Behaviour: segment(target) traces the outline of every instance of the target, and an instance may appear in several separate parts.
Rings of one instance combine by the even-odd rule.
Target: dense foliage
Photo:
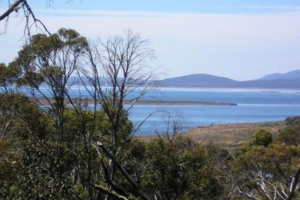
[[[54,118],[41,110],[38,105],[24,95],[18,94],[0,94],[1,127],[0,154],[0,191],[1,199],[104,199],[112,190],[124,197],[126,193],[128,199],[135,199],[137,195],[126,179],[117,170],[115,180],[116,188],[112,189],[109,177],[109,173],[111,162],[95,144],[101,136],[105,139],[101,140],[109,145],[110,138],[109,134],[110,124],[104,112],[100,110],[95,114],[91,111],[82,109],[80,115],[70,108],[65,111],[64,120],[65,143],[56,143]],[[152,199],[247,199],[247,194],[259,199],[266,199],[278,192],[277,196],[288,195],[290,185],[299,165],[300,152],[299,148],[300,134],[298,127],[297,118],[287,118],[287,127],[274,135],[266,130],[258,130],[249,141],[232,153],[211,144],[198,144],[183,136],[176,137],[172,143],[163,139],[155,139],[146,143],[136,138],[125,141],[117,157],[118,161],[148,195]],[[95,129],[97,133],[92,139],[92,143],[86,144],[81,129],[83,122],[87,130]],[[123,121],[122,129],[123,135],[129,134],[133,126],[128,119]],[[63,149],[64,155],[60,160],[57,151],[58,144]],[[85,150],[87,144],[92,146],[91,152]],[[90,183],[93,187],[91,191],[87,191]],[[90,162],[90,168],[88,169],[86,162]],[[84,123],[79,117],[84,116]],[[108,189],[107,193],[103,192],[104,188]],[[102,190],[98,190],[98,186],[102,186]],[[63,172],[58,175],[59,170]],[[113,199],[123,199],[114,197]]]

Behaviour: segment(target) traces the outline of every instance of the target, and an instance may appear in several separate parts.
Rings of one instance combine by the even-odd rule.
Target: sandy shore
[[[135,106],[136,105],[188,105],[211,106],[236,106],[238,105],[234,103],[220,102],[215,102],[197,101],[154,101],[143,100],[136,102]],[[40,103],[43,105],[49,105],[49,102],[44,98],[38,98],[39,103]],[[92,104],[94,103],[92,99],[83,99],[82,102],[82,104],[87,104],[85,103]],[[132,102],[126,102],[123,104],[132,104]],[[78,102],[78,100],[74,99],[74,103]],[[52,100],[51,98],[51,102],[54,102],[53,98]],[[67,101],[64,103],[68,103]]]
[[[212,142],[228,149],[234,149],[242,144],[246,141],[252,136],[254,132],[260,129],[266,129],[270,130],[274,134],[285,127],[285,121],[279,121],[277,122],[273,122],[251,123],[243,123],[239,124],[239,123],[232,124],[218,125],[213,125],[196,127],[192,129],[186,133],[182,134],[183,136],[188,137],[197,142]],[[140,139],[146,142],[159,137],[156,136],[139,136]]]

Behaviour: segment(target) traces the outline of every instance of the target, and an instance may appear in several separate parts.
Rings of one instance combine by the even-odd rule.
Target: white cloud
[[[143,36],[151,39],[153,46],[156,50],[158,59],[155,64],[164,66],[169,72],[169,76],[175,76],[183,74],[200,73],[209,73],[227,76],[240,79],[248,79],[258,77],[266,73],[287,71],[300,67],[299,56],[300,58],[300,13],[295,11],[297,9],[293,7],[293,12],[266,14],[208,14],[184,13],[127,12],[97,11],[61,10],[37,10],[37,14],[46,25],[53,32],[62,27],[77,29],[83,35],[92,38],[114,34],[118,34],[129,28],[136,32],[140,32]],[[0,58],[7,62],[15,56],[17,51],[22,43],[16,41],[22,37],[23,25],[15,26],[21,19],[11,18],[8,33],[5,37],[0,36]],[[292,8],[281,7],[284,9],[292,9]],[[241,69],[245,72],[240,74]],[[0,28],[4,28],[1,23]]]

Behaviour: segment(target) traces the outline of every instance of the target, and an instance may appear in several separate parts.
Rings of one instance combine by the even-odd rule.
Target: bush
[[[251,143],[253,144],[251,145],[259,146],[263,146],[267,147],[272,141],[273,134],[269,131],[264,129],[261,129],[254,133]]]
[[[298,131],[300,131],[300,116],[295,116],[297,117],[289,117],[285,120],[287,127],[292,128]]]
[[[298,146],[300,142],[300,132],[295,130],[296,129],[291,128],[287,128],[283,130],[282,130],[276,138],[275,141],[278,142],[283,143],[290,146]]]

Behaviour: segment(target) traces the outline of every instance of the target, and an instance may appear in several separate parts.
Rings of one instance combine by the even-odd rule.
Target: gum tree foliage
[[[284,199],[282,200],[298,199],[299,195],[297,191],[300,189],[298,182],[299,177],[300,153],[299,148],[297,145],[297,141],[290,142],[297,139],[295,131],[291,127],[291,123],[287,123],[287,128],[286,128],[278,133],[272,142],[272,133],[265,130],[261,130],[255,133],[248,143],[241,147],[243,149],[243,153],[239,155],[238,159],[232,162],[233,174],[235,177],[236,192],[246,199],[267,199],[271,200]],[[288,119],[289,122],[292,119]]]
[[[261,146],[267,147],[272,141],[273,134],[270,131],[263,129],[260,130],[254,133],[253,138],[250,142],[252,144],[250,145]]]
[[[55,147],[59,150],[58,155],[58,160],[54,161],[56,157],[53,154],[53,159],[42,161],[47,166],[51,167],[45,171],[49,171],[52,177],[54,171],[55,179],[59,178],[58,185],[54,187],[60,189],[66,176],[71,172],[65,166],[69,166],[80,179],[73,177],[73,180],[80,180],[80,184],[88,187],[89,199],[93,196],[91,186],[101,191],[101,193],[110,198],[115,198],[121,194],[122,198],[131,198],[131,191],[135,195],[142,196],[145,200],[145,195],[136,182],[126,171],[119,160],[121,153],[122,146],[128,145],[132,136],[132,126],[127,117],[127,111],[124,110],[125,98],[130,92],[134,92],[139,86],[146,86],[140,90],[141,94],[130,100],[132,106],[140,98],[144,95],[149,88],[148,82],[152,76],[143,71],[146,67],[145,63],[151,56],[152,50],[147,48],[147,41],[143,40],[138,36],[130,33],[125,38],[117,37],[115,41],[111,40],[107,42],[108,46],[103,46],[108,52],[104,55],[112,56],[110,47],[117,44],[118,48],[114,50],[115,59],[119,59],[119,64],[112,63],[110,59],[102,60],[109,57],[101,56],[100,60],[95,60],[99,71],[106,70],[107,74],[111,79],[113,87],[112,93],[107,93],[100,98],[94,98],[96,108],[97,103],[101,105],[102,109],[103,117],[99,116],[95,109],[90,115],[88,111],[83,111],[81,106],[76,105],[68,92],[71,85],[68,81],[72,74],[78,69],[80,59],[86,50],[92,50],[86,48],[86,40],[73,30],[60,29],[57,34],[50,36],[39,34],[32,37],[29,44],[25,45],[19,53],[18,57],[12,64],[18,66],[22,71],[22,75],[18,83],[26,86],[32,89],[32,94],[39,103],[42,99],[35,95],[37,94],[49,103],[50,111],[50,116],[54,117],[58,145],[45,143],[44,145],[32,149],[32,155],[41,154],[39,153],[46,145],[48,148]],[[93,149],[97,149],[101,165],[103,169],[105,181],[101,183],[99,178],[103,172],[95,174],[94,161],[96,161]],[[67,100],[72,104],[76,115],[70,118],[69,112],[65,113]],[[132,189],[121,189],[119,182],[123,178],[130,183]],[[82,161],[77,160],[74,152],[79,152],[78,148],[86,151],[82,155]],[[95,85],[99,87],[95,90],[99,96],[99,91],[104,92],[106,89],[101,85]],[[105,120],[108,121],[105,129],[99,127],[98,120],[102,120],[101,125],[105,124]],[[71,127],[66,124],[66,120],[71,121],[75,118],[80,121],[73,122]],[[93,144],[97,142],[101,141],[100,150]],[[87,166],[84,173],[80,166]],[[73,166],[75,162],[81,162],[77,167]],[[92,53],[88,51],[88,59]],[[121,74],[122,78],[115,78]],[[26,174],[31,174],[35,171],[31,171]],[[92,54],[98,57],[100,54]],[[88,79],[98,81],[100,79]],[[121,178],[115,179],[116,175]],[[57,164],[48,164],[53,162]],[[69,131],[73,132],[69,135]],[[84,175],[86,171],[88,174]]]
[[[239,160],[237,164],[239,165],[238,169],[240,169],[242,173],[237,182],[237,188],[240,193],[245,196],[249,198],[265,199],[288,199],[288,197],[295,172],[295,169],[300,162],[296,160],[299,158],[299,153],[296,149],[292,147],[288,147],[280,144],[274,144],[269,147],[258,146],[253,148],[243,156],[241,160]]]
[[[0,139],[4,139],[8,137],[17,137],[25,139],[33,136],[41,138],[45,138],[48,131],[45,122],[49,122],[49,119],[46,118],[46,115],[41,112],[34,102],[30,101],[30,99],[24,95],[20,94],[0,94]]]
[[[242,153],[242,154],[246,152],[251,150],[253,147],[260,146],[267,147],[273,140],[273,135],[269,130],[263,129],[259,129],[261,130],[258,130],[253,134],[252,138],[251,138],[237,150],[237,154]]]
[[[13,190],[18,188],[18,181],[28,174],[21,172],[27,168],[23,166],[22,160],[25,147],[29,144],[34,144],[38,142],[36,141],[50,140],[53,133],[51,127],[51,120],[41,111],[37,105],[24,95],[20,94],[0,94],[0,137],[0,177],[1,175],[0,184],[0,199],[16,199],[10,196]],[[31,174],[32,177],[35,174]]]
[[[148,193],[151,194],[153,199],[169,199],[167,200],[176,199],[219,199],[222,193],[223,188],[220,181],[217,177],[218,173],[214,168],[215,166],[210,165],[211,160],[209,158],[214,155],[210,155],[205,146],[199,145],[188,139],[183,137],[178,137],[170,143],[164,140],[155,140],[149,143],[145,151],[145,166],[147,166],[144,172],[141,176],[141,181],[143,186]]]
[[[0,141],[0,199],[7,199],[140,199],[138,192],[123,174],[125,171],[140,188],[150,199],[178,199],[182,200],[197,199],[295,199],[299,198],[299,185],[296,181],[300,155],[299,146],[294,143],[290,144],[285,141],[290,141],[295,136],[288,134],[290,126],[276,134],[270,143],[264,141],[270,141],[269,132],[260,130],[256,132],[246,145],[251,144],[251,148],[246,149],[237,155],[231,156],[229,152],[215,145],[195,142],[183,136],[178,135],[171,140],[167,138],[159,138],[146,143],[138,139],[133,138],[121,149],[116,157],[109,157],[105,151],[110,144],[110,121],[104,110],[96,112],[81,108],[74,109],[69,108],[64,111],[64,130],[66,142],[61,146],[65,154],[58,159],[56,138],[54,137],[55,129],[54,119],[46,115],[38,107],[37,103],[31,102],[29,98],[19,94],[2,94],[0,104],[0,111],[7,116],[14,115],[14,119],[7,134]],[[91,139],[90,165],[88,168],[88,152],[84,150],[86,145],[82,131],[82,123],[81,116],[84,116],[87,134],[93,131],[102,135],[95,134]],[[129,135],[133,126],[127,117],[120,129],[120,134]],[[110,176],[110,162],[115,162],[116,168],[114,182]],[[69,166],[64,168],[60,179],[56,179],[56,172],[61,169],[61,165]],[[94,144],[100,139],[103,143],[103,149]],[[282,137],[281,134],[285,135],[284,140],[278,139]],[[93,186],[90,194],[89,185]],[[89,179],[89,169],[91,174]]]
[[[13,64],[6,66],[4,63],[0,63],[0,91],[2,91],[4,93],[9,93],[16,92],[16,83],[17,81],[20,77],[21,73],[21,69],[17,66]]]
[[[84,110],[80,109],[67,109],[64,116],[66,122],[64,127],[64,131],[69,134],[66,135],[67,145],[69,149],[74,149],[76,155],[82,157],[78,161],[77,170],[73,173],[78,173],[78,176],[82,177],[84,181],[82,183],[89,188],[88,190],[90,198],[94,196],[95,191],[93,188],[100,185],[104,187],[103,185],[107,184],[108,178],[106,175],[106,169],[105,167],[108,162],[104,155],[98,153],[100,153],[95,145],[97,141],[101,140],[107,147],[110,143],[110,135],[111,125],[107,115],[106,114],[103,109],[95,111]],[[124,117],[120,125],[120,135],[126,136],[131,133],[132,127],[132,123],[128,119],[128,117],[124,115]],[[124,153],[120,151],[120,154]],[[84,122],[81,120],[84,119]]]
[[[66,142],[62,144],[57,144],[55,136],[55,126],[53,117],[46,115],[43,111],[39,109],[38,105],[27,97],[19,94],[1,94],[0,99],[0,110],[3,115],[0,122],[1,126],[7,118],[11,121],[4,137],[0,141],[0,199],[95,199],[97,196],[96,190],[89,191],[88,187],[91,183],[96,184],[105,182],[101,163],[95,150],[91,152],[92,159],[90,165],[90,170],[87,166],[87,160],[88,154],[84,150],[86,146],[81,130],[82,122],[80,117],[74,109],[67,108],[64,114],[65,123],[64,124],[64,130]],[[110,125],[104,112],[100,110],[96,112],[96,118],[95,131],[104,133],[103,137],[107,137],[106,133],[110,129]],[[87,110],[79,110],[84,117],[88,132],[94,128],[94,112]],[[132,126],[130,121],[126,119],[120,129],[121,133],[130,132]],[[64,154],[60,157],[57,153],[58,146],[63,150]],[[57,171],[61,171],[60,179],[56,177]],[[91,139],[96,143],[97,137]],[[91,177],[88,176],[91,169]]]
[[[51,146],[56,147],[57,157],[57,163],[54,169],[56,170],[55,175],[59,188],[63,185],[64,177],[65,176],[68,157],[74,155],[70,149],[66,149],[64,134],[64,114],[68,101],[72,101],[69,93],[70,87],[75,83],[70,81],[70,77],[75,73],[80,64],[80,58],[84,51],[87,45],[87,40],[74,30],[61,28],[56,34],[49,36],[42,34],[38,34],[31,37],[29,43],[23,46],[16,59],[10,65],[15,65],[19,67],[22,73],[21,77],[18,81],[18,85],[27,87],[35,99],[44,109],[48,110],[49,116],[54,118],[56,138],[56,145],[48,144]],[[48,105],[45,108],[44,104]]]
[[[74,30],[61,28],[57,33],[50,36],[47,36],[43,34],[38,34],[31,37],[29,44],[24,45],[13,64],[21,68],[22,72],[22,79],[19,84],[27,86],[31,89],[33,97],[37,94],[44,99],[49,106],[51,112],[55,118],[56,126],[57,140],[59,143],[63,142],[63,124],[64,122],[63,117],[66,104],[66,100],[69,96],[69,90],[73,83],[69,81],[70,77],[75,73],[80,64],[80,58],[84,51],[87,45],[87,40]]]

